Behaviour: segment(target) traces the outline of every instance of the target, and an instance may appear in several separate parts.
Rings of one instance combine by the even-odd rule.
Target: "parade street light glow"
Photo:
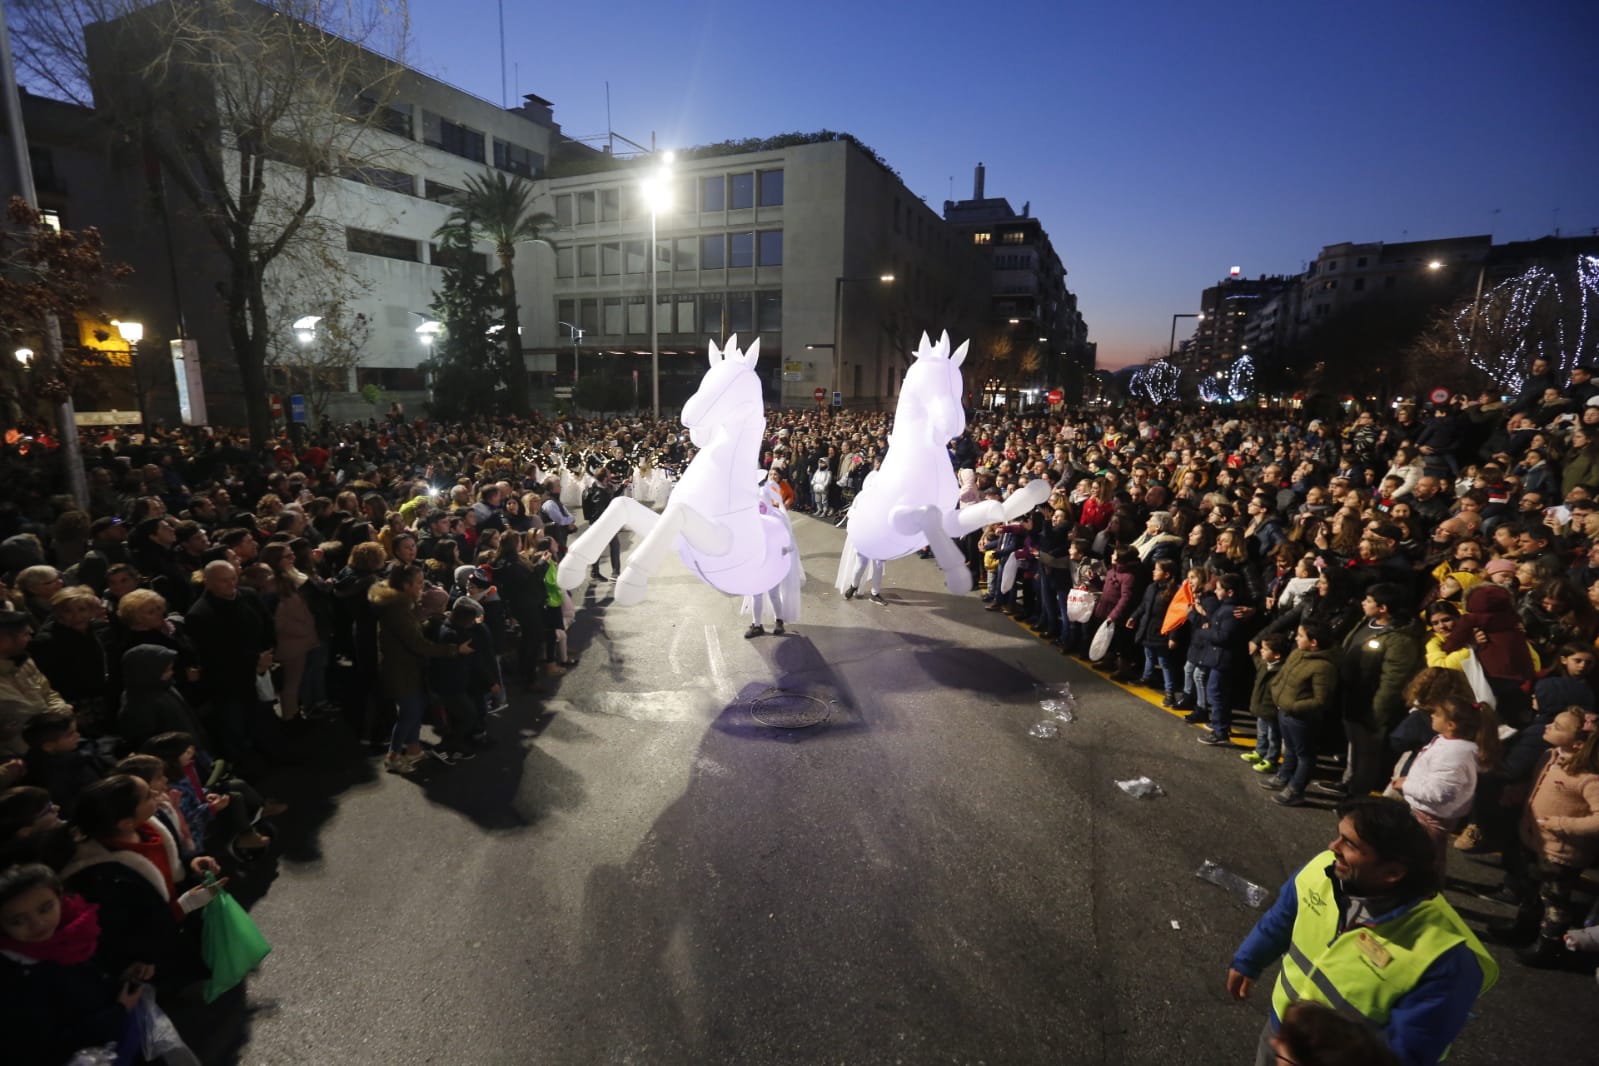
[[[14,356],[18,363],[25,368],[30,365],[35,353],[31,348],[23,347],[19,347],[14,352]]]
[[[298,340],[303,344],[309,345],[315,340],[317,324],[322,320],[322,316],[314,315],[307,315],[298,319],[293,323],[292,328]]]
[[[415,332],[418,336],[420,341],[431,349],[438,336],[443,330],[443,324],[437,320],[429,319],[415,327]]]
[[[120,336],[131,345],[139,343],[143,339],[144,329],[142,323],[132,321],[112,320],[111,324],[118,330]]]

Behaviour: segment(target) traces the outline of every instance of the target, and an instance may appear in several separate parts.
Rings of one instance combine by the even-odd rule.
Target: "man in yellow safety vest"
[[[1430,839],[1401,800],[1359,797],[1340,806],[1338,832],[1326,851],[1313,858],[1283,887],[1270,911],[1256,925],[1233,958],[1226,982],[1229,995],[1244,1000],[1264,969],[1280,957],[1283,971],[1273,986],[1269,1022],[1261,1038],[1256,1063],[1273,1064],[1278,1060],[1269,1043],[1290,1003],[1300,999],[1318,1003],[1376,1028],[1405,1066],[1431,1066],[1441,1060],[1465,1024],[1476,998],[1497,980],[1498,966],[1439,890],[1442,877]]]

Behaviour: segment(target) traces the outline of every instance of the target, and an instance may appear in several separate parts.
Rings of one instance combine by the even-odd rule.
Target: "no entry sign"
[[[1064,396],[1063,391],[1059,389],[1049,390],[1046,396],[1047,401],[1051,404],[1057,404],[1063,402]]]
[[[1430,391],[1428,395],[1431,402],[1435,404],[1442,404],[1448,401],[1450,397],[1450,393],[1448,389],[1441,387],[1436,387]]]
[[[814,400],[818,406],[822,406],[825,402],[826,398],[826,389],[819,387],[814,390],[813,395]]]

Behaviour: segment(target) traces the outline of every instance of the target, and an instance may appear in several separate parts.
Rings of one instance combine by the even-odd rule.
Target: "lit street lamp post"
[[[111,324],[117,329],[121,337],[129,345],[130,365],[133,375],[136,399],[139,409],[141,422],[147,427],[151,421],[140,364],[139,353],[139,345],[144,333],[142,322],[119,320],[112,320]]]
[[[675,153],[665,152],[657,169],[643,182],[643,192],[650,208],[650,307],[649,312],[651,344],[652,418],[660,420],[659,336],[658,307],[658,276],[659,256],[657,244],[658,215],[671,209],[671,170]]]
[[[569,329],[573,350],[574,362],[572,379],[574,386],[579,382],[579,343],[585,335],[585,331],[572,323],[561,321],[557,324]]]

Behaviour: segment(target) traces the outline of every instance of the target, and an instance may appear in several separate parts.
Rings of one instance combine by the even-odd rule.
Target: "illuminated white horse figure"
[[[945,575],[947,588],[955,594],[970,591],[973,579],[954,540],[988,524],[1010,521],[1047,500],[1051,488],[1045,480],[1035,480],[1003,501],[984,501],[958,509],[959,486],[948,456],[947,443],[965,430],[961,368],[969,341],[951,353],[947,331],[934,346],[924,331],[910,367],[905,374],[889,445],[881,467],[868,476],[850,508],[845,558],[852,552],[868,560],[888,561],[929,546]]]
[[[682,419],[698,452],[682,474],[660,515],[633,499],[617,496],[583,534],[572,541],[558,569],[558,584],[567,589],[577,588],[615,535],[625,527],[642,537],[615,583],[614,597],[618,605],[636,604],[644,599],[649,581],[674,545],[686,566],[713,587],[730,594],[751,596],[774,589],[787,576],[792,558],[790,530],[782,517],[768,512],[761,498],[759,460],[766,427],[761,386],[755,371],[760,340],[741,353],[734,334],[720,351],[713,340],[709,346],[709,369],[696,393],[683,408]]]

